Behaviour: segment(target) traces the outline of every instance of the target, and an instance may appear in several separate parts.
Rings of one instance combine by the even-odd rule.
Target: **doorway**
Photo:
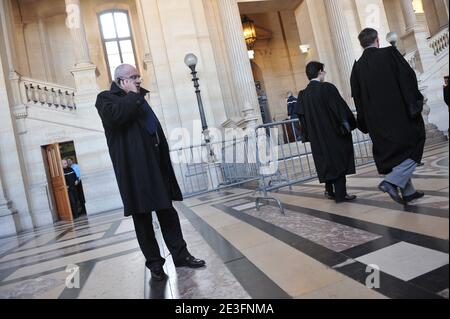
[[[51,144],[42,147],[42,151],[48,180],[50,201],[53,203],[54,213],[59,221],[72,221],[86,214],[84,192],[79,174],[78,161],[73,140],[68,142]],[[64,169],[63,164],[63,160],[72,162],[72,168],[68,168]],[[70,189],[67,186],[68,181],[77,179]],[[69,171],[72,176],[68,179]]]

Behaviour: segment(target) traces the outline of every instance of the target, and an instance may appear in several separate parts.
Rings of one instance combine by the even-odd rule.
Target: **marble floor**
[[[426,193],[425,197],[407,206],[398,205],[376,189],[380,179],[373,164],[358,168],[358,174],[348,178],[349,192],[359,197],[354,203],[337,204],[323,198],[323,187],[315,180],[270,194],[283,203],[286,212],[283,216],[273,202],[268,201],[257,211],[252,187],[233,188],[192,198],[176,204],[186,241],[192,254],[207,261],[207,267],[197,270],[174,267],[171,257],[163,241],[157,220],[154,224],[162,255],[166,258],[165,271],[170,275],[167,281],[153,282],[137,243],[132,220],[124,217],[120,210],[82,218],[72,223],[59,223],[15,236],[0,239],[0,298],[71,299],[79,298],[132,299],[304,299],[330,298],[335,299],[449,298],[449,152],[447,143],[427,147],[423,166],[418,169],[414,177],[415,186]]]

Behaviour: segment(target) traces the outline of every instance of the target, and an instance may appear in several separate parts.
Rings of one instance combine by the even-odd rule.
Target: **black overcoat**
[[[296,112],[300,118],[303,138],[306,138],[310,142],[316,169],[319,179],[321,183],[334,180],[345,175],[355,174],[354,151],[351,132],[346,134],[343,130],[343,122],[347,121],[351,129],[356,128],[356,121],[353,114],[335,86],[330,83],[323,83],[316,81],[311,81],[305,90],[300,92],[297,103]]]
[[[408,158],[420,163],[422,159],[426,136],[423,118],[420,114],[413,118],[409,115],[407,105],[415,103],[423,97],[419,90],[416,74],[396,48],[389,47],[380,49],[376,48],[369,48],[365,50],[362,56],[355,64],[352,71],[351,82],[352,94],[357,110],[358,127],[365,133],[369,133],[373,143],[373,153],[379,174],[389,174],[393,168]]]
[[[158,122],[157,134],[150,135],[143,121],[145,103],[145,95],[149,92],[143,88],[138,94],[131,92],[127,94],[113,82],[110,91],[101,92],[97,98],[96,106],[104,127],[108,146],[124,207],[125,216],[167,209],[172,207],[172,201],[179,201],[183,199],[172,165],[169,152],[169,147],[160,123]]]

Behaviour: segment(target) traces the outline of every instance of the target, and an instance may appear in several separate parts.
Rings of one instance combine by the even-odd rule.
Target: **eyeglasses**
[[[133,76],[125,78],[122,78],[122,80],[128,79],[135,80],[133,81],[138,80],[142,80],[142,77],[139,75],[133,75]]]

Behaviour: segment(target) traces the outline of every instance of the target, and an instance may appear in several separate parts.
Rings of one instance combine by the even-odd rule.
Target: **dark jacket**
[[[75,192],[77,187],[75,184],[77,181],[78,180],[75,172],[72,168],[68,167],[66,168],[64,168],[64,174],[66,185],[67,186],[69,191],[71,191]]]
[[[310,142],[315,165],[318,176],[321,183],[335,180],[344,175],[355,174],[355,170],[354,151],[351,130],[356,129],[356,121],[353,114],[335,86],[330,83],[321,83],[317,81],[311,81],[305,90],[300,92],[298,99],[296,111],[300,120],[302,137],[304,142],[308,141]],[[347,131],[344,127],[345,122],[348,129]]]
[[[373,153],[379,174],[389,174],[393,168],[407,159],[411,159],[420,164],[423,154],[425,139],[425,126],[421,114],[413,118],[410,115],[408,106],[417,102],[422,96],[419,90],[416,75],[414,71],[403,57],[398,50],[392,47],[382,49],[374,48],[366,49],[361,57],[354,65],[351,78],[352,95],[357,109],[358,128],[365,133],[369,133],[373,143]]]
[[[127,94],[113,82],[110,91],[105,91],[99,94],[97,98],[96,106],[104,127],[108,146],[124,207],[125,216],[167,209],[172,207],[172,201],[179,201],[183,199],[171,162],[168,145],[162,128],[158,120],[157,134],[151,135],[145,126],[144,120],[146,103],[145,95],[149,92],[143,88],[139,94],[131,92]]]

